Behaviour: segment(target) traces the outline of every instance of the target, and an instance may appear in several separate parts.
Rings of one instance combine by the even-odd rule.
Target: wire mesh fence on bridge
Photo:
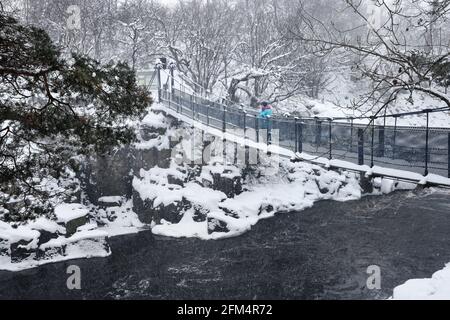
[[[160,90],[159,95],[162,101],[166,102],[170,108],[182,114],[214,128],[222,130],[241,129],[243,138],[251,130],[257,133],[255,137],[260,138],[262,142],[270,143],[271,132],[278,130],[279,145],[295,152],[304,152],[319,157],[343,160],[361,165],[365,164],[371,166],[377,165],[390,168],[411,171],[426,175],[430,173],[450,177],[450,167],[449,163],[450,155],[450,128],[413,127],[378,125],[373,121],[368,125],[353,123],[353,120],[341,121],[323,118],[311,118],[273,117],[268,120],[259,118],[257,110],[253,112],[236,107],[226,105],[174,89],[170,91]],[[268,133],[266,137],[262,137],[258,132],[263,131]]]

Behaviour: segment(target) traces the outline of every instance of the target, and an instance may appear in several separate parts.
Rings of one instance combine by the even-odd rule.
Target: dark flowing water
[[[42,266],[38,268],[16,273],[0,272],[0,298],[68,299],[72,298],[97,299],[325,299],[380,299],[389,297],[394,287],[411,278],[429,277],[450,261],[450,193],[422,191],[397,193],[379,197],[366,197],[361,200],[343,203],[328,201],[318,203],[312,208],[298,213],[282,214],[270,219],[261,221],[249,232],[237,238],[215,241],[155,237],[149,232],[118,237],[111,239],[113,253],[110,257],[70,261]],[[82,272],[82,291],[69,291],[66,286],[66,268],[73,264],[79,265]],[[381,269],[381,290],[366,289],[367,269],[369,265],[378,265]]]

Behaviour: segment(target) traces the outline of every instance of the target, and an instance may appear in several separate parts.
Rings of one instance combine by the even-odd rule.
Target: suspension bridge
[[[412,112],[361,117],[324,118],[320,117],[287,117],[275,115],[268,120],[258,118],[258,110],[237,105],[225,99],[214,101],[183,89],[182,85],[176,90],[173,71],[167,76],[165,85],[161,79],[160,68],[155,69],[148,87],[157,93],[158,99],[167,113],[180,120],[219,137],[225,141],[237,143],[266,152],[323,166],[330,169],[341,169],[358,172],[369,178],[380,177],[413,183],[426,186],[450,187],[450,128],[435,128],[429,126],[430,114],[450,112],[450,108],[433,108]],[[397,125],[399,119],[418,115],[426,116],[426,126],[414,127]],[[394,125],[385,125],[388,118],[394,119]],[[273,144],[273,132],[277,133],[276,145]],[[367,120],[368,124],[361,124],[359,120]],[[377,120],[383,124],[376,124]]]

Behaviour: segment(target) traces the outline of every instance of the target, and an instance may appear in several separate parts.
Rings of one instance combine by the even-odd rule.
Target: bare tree
[[[131,2],[126,2],[119,7],[116,19],[117,25],[117,34],[115,43],[120,47],[122,52],[119,56],[120,60],[129,61],[134,70],[137,65],[142,66],[154,60],[157,55],[160,55],[163,48],[163,42],[164,38],[160,31],[160,26],[154,18],[161,17],[165,14],[164,9],[161,5],[153,1],[143,0],[138,0]]]
[[[110,52],[110,47],[108,47],[105,40],[114,28],[113,23],[113,17],[117,9],[117,0],[100,0],[96,1],[76,0],[23,0],[23,15],[26,23],[35,25],[46,30],[57,45],[64,50],[65,53],[75,52],[79,54],[89,55],[100,61],[108,58],[106,54]],[[80,24],[72,28],[68,23],[69,19],[74,14],[79,14]],[[79,12],[69,10],[75,7]]]
[[[224,0],[208,1],[192,0],[190,1],[180,1],[168,19],[159,21],[163,25],[167,49],[170,55],[175,61],[180,72],[192,79],[192,88],[196,93],[205,90],[211,91],[225,71],[230,62],[229,58],[233,48],[233,40],[236,34],[233,30],[239,25],[238,21],[239,17],[236,13],[235,6]]]
[[[292,25],[290,29],[291,37],[300,41],[314,44],[318,52],[327,52],[334,51],[358,57],[358,62],[354,67],[366,78],[373,82],[372,90],[361,95],[361,99],[357,103],[356,107],[368,104],[381,105],[376,112],[377,114],[395,100],[400,92],[420,92],[438,99],[450,107],[450,100],[440,84],[434,81],[442,67],[448,65],[449,53],[449,42],[432,40],[435,27],[448,21],[449,15],[450,1],[446,0],[436,1],[397,0],[393,1],[342,0],[360,26],[351,30],[341,30],[334,25],[328,26],[317,19],[305,10],[303,6],[298,6],[297,15],[302,17],[304,24]],[[377,10],[370,10],[370,6],[374,6]]]
[[[239,2],[239,11],[244,13],[243,24],[239,31],[239,41],[233,53],[235,60],[235,71],[228,89],[228,93],[231,100],[238,100],[239,91],[245,92],[250,99],[253,106],[262,98],[272,103],[282,101],[302,92],[317,97],[321,86],[326,82],[324,58],[324,54],[314,54],[307,45],[295,41],[290,37],[286,37],[286,28],[288,24],[293,1],[248,0]]]

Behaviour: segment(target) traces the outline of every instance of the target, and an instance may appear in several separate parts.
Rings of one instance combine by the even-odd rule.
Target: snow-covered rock
[[[103,207],[120,207],[122,204],[124,199],[123,196],[103,196],[105,197],[100,197],[98,200],[98,206]]]
[[[52,221],[46,218],[40,218],[36,220],[24,225],[17,226],[2,222],[0,222],[0,270],[4,270],[17,271],[35,267],[47,263],[81,258],[98,257],[103,257],[110,254],[110,249],[107,240],[109,235],[107,231],[98,230],[97,224],[86,225],[79,227],[75,233],[69,237],[66,237],[66,233],[63,227]]]
[[[203,239],[216,239],[239,235],[248,230],[261,219],[267,218],[281,212],[300,211],[313,205],[316,200],[331,199],[342,201],[361,198],[361,189],[356,175],[346,172],[340,173],[302,162],[294,163],[288,160],[281,160],[279,175],[267,175],[273,163],[254,168],[255,173],[247,174],[247,178],[244,182],[242,169],[237,166],[205,165],[182,186],[170,184],[166,176],[175,171],[185,179],[188,174],[184,174],[172,164],[171,169],[154,168],[148,171],[141,170],[140,174],[134,178],[133,185],[136,196],[134,204],[139,216],[147,223],[155,223],[152,229],[154,234],[176,237],[197,237]],[[142,208],[136,207],[139,202]],[[236,180],[238,187],[236,191]]]
[[[409,280],[403,284],[394,288],[392,299],[397,300],[450,300],[450,264],[447,264],[445,268],[433,274],[431,278]]]
[[[62,224],[66,230],[66,236],[70,236],[74,234],[79,227],[87,223],[88,221],[89,208],[81,204],[73,203],[64,203],[55,207],[55,215],[58,223]]]

